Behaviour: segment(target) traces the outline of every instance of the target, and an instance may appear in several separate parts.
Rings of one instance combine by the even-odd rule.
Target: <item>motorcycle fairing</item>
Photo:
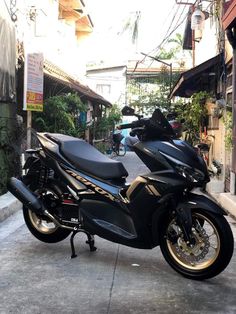
[[[120,201],[123,199],[120,193],[121,188],[104,182],[83,173],[75,170],[73,169],[66,168],[64,171],[84,185],[87,189],[90,189],[104,197],[111,200],[112,201]]]
[[[134,180],[128,189],[126,194],[129,200],[132,201],[135,199],[136,195],[140,189],[142,184],[151,196],[152,194],[158,201],[162,197],[167,194],[173,193],[177,193],[178,191],[182,191],[188,187],[188,182],[185,178],[178,174],[173,170],[164,170],[151,173],[153,172],[138,177]]]
[[[88,199],[83,199],[80,204],[80,209],[83,216],[83,222],[87,229],[96,234],[109,239],[112,237],[112,241],[121,243],[122,239],[123,239],[124,244],[128,244],[126,242],[137,238],[137,235],[132,217],[131,217],[130,213],[123,211],[119,204],[113,203],[108,206],[107,202]]]
[[[80,208],[83,218],[83,220],[87,230],[101,236],[114,242],[135,247],[149,249],[155,246],[156,241],[152,236],[151,231],[149,227],[152,223],[153,214],[158,211],[159,206],[158,202],[165,194],[170,192],[177,184],[177,180],[181,180],[182,185],[184,184],[183,179],[172,171],[165,171],[155,174],[150,173],[141,177],[140,175],[130,186],[126,192],[128,202],[124,203],[124,199],[120,198],[120,189],[110,190],[116,198],[110,200],[111,202],[109,206],[106,200],[91,200],[91,195],[89,199],[83,199],[80,204]],[[160,188],[159,184],[164,184],[164,178],[167,178],[166,188],[162,190],[162,194],[157,190]],[[93,180],[98,185],[100,182]],[[103,186],[108,190],[109,186]],[[87,176],[86,175],[86,179],[92,179]],[[81,179],[79,176],[77,179]],[[149,205],[147,206],[147,201]]]
[[[149,141],[136,143],[133,148],[137,154],[149,168],[152,172],[163,170],[172,169],[172,163],[180,164],[184,165],[185,164],[191,167],[199,170],[206,174],[207,174],[207,169],[206,165],[201,157],[197,155],[194,149],[186,142],[181,140],[164,141]]]

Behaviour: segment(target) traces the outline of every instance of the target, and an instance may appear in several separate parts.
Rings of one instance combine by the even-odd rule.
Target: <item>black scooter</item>
[[[171,267],[184,276],[193,279],[204,279],[214,277],[226,268],[232,256],[234,242],[231,229],[225,217],[226,213],[219,205],[203,195],[191,193],[192,188],[204,186],[209,180],[207,169],[203,160],[188,143],[176,139],[172,128],[161,112],[157,108],[150,119],[141,118],[129,124],[124,125],[120,128],[132,128],[132,135],[137,135],[140,141],[133,145],[133,150],[147,166],[151,172],[137,177],[129,186],[126,182],[127,172],[122,163],[108,158],[86,142],[76,138],[60,134],[36,133],[42,148],[27,151],[29,156],[24,167],[28,173],[21,179],[11,178],[8,188],[23,204],[23,213],[26,224],[33,235],[41,241],[53,243],[63,240],[71,233],[72,258],[76,256],[73,241],[75,235],[79,232],[86,233],[90,250],[95,251],[94,234],[105,239],[128,246],[143,249],[151,249],[159,245],[164,257]],[[123,110],[123,115],[134,115],[134,110],[126,106]]]

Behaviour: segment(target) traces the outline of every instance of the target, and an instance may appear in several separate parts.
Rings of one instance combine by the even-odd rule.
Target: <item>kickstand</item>
[[[80,232],[82,232],[86,234],[88,239],[86,242],[88,245],[89,243],[90,251],[92,252],[97,250],[97,249],[94,245],[95,243],[94,236],[84,230],[74,230],[72,233],[70,240],[71,247],[71,251],[72,253],[71,258],[74,258],[78,256],[75,254],[74,239],[75,235]]]
[[[85,242],[88,244],[89,244],[90,250],[92,252],[97,250],[97,247],[94,246],[95,243],[94,236],[88,233],[86,233],[86,234],[88,238],[89,239]]]
[[[71,249],[72,253],[71,258],[74,258],[78,256],[75,254],[75,249],[73,239],[74,241],[74,238],[78,231],[76,230],[74,230],[72,234],[70,239]]]

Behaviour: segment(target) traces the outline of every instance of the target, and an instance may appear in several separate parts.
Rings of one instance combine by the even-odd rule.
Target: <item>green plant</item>
[[[44,107],[44,111],[39,113],[38,112],[33,115],[33,125],[36,130],[41,131],[64,133],[73,136],[81,136],[85,129],[85,125],[79,121],[80,114],[87,111],[87,105],[85,105],[77,94],[66,94],[64,95],[54,96],[49,98],[45,100]]]
[[[191,102],[175,108],[177,113],[178,113],[179,117],[185,120],[186,138],[191,144],[196,144],[194,143],[200,139],[198,139],[200,132],[200,130],[206,125],[207,115],[207,109],[205,104],[207,99],[210,97],[210,94],[204,91],[200,91],[200,92],[193,94],[191,98]]]
[[[129,80],[127,86],[127,99],[129,106],[133,107],[137,113],[145,115],[151,115],[156,108],[160,108],[164,112],[170,111],[171,103],[168,97],[170,92],[170,73],[168,68],[163,67],[161,72],[155,77],[137,78]],[[178,79],[179,73],[174,72],[172,76],[172,85]]]
[[[110,131],[114,131],[115,125],[121,121],[122,115],[120,110],[118,106],[117,105],[113,105],[108,111],[107,113],[104,112],[102,116],[98,121],[94,121],[92,125],[90,127],[93,131],[94,138],[98,139],[102,138],[107,137]]]
[[[233,125],[232,112],[230,111],[226,111],[224,116],[223,118],[223,122],[225,126],[225,148],[230,151],[232,148],[233,143],[232,140],[232,131]]]

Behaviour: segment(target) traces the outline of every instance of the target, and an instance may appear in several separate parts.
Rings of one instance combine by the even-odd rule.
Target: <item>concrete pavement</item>
[[[0,196],[0,222],[4,221],[6,219],[17,211],[22,208],[22,204],[9,192],[8,192],[5,194]]]
[[[235,253],[230,264],[224,272],[215,278],[202,282],[192,281],[184,278],[172,270],[163,259],[159,247],[152,250],[139,250],[112,243],[96,237],[97,252],[89,252],[83,235],[76,237],[75,244],[78,257],[70,260],[70,253],[69,238],[57,244],[46,244],[39,241],[30,234],[23,222],[20,210],[0,225],[0,293],[1,297],[0,306],[0,314],[16,313],[25,314],[48,314],[52,313],[91,314],[147,314],[152,313],[181,314],[185,313],[204,314],[231,314],[236,313],[236,266]],[[234,224],[231,224],[235,236],[236,230]]]

